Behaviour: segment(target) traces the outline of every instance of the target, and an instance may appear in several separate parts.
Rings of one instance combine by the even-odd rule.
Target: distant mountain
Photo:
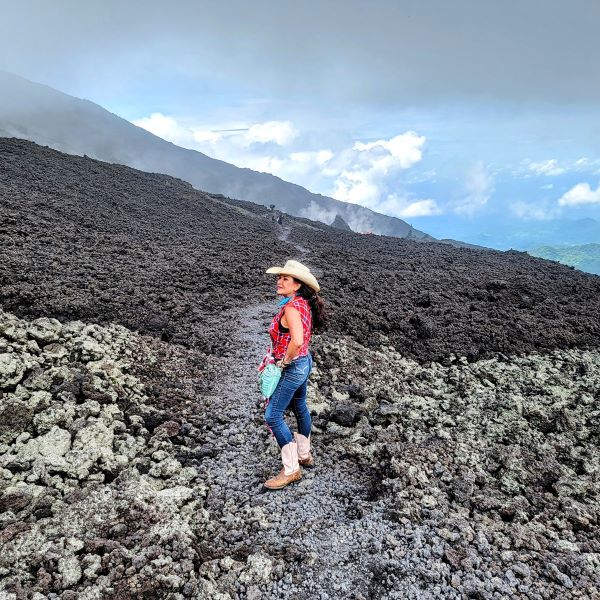
[[[506,222],[498,221],[494,223],[493,230],[465,233],[463,238],[470,242],[492,248],[503,250],[513,249],[525,251],[541,246],[568,246],[585,244],[600,243],[600,222],[592,218],[570,219],[562,218],[535,222],[534,226],[530,223],[518,226],[514,221]]]
[[[145,171],[169,174],[189,182],[198,189],[265,205],[275,204],[278,209],[293,215],[331,223],[334,214],[338,214],[356,232],[367,232],[422,241],[435,241],[434,237],[412,227],[401,219],[377,213],[366,208],[313,193],[298,185],[287,182],[275,176],[238,167],[209,157],[197,151],[181,148],[154,135],[111,113],[94,103],[73,97],[46,86],[0,71],[0,137],[14,137],[26,139],[70,154],[83,155],[109,162],[123,164]]]
[[[600,275],[600,244],[595,243],[571,246],[541,246],[528,251],[530,255],[555,261],[563,264],[572,266],[582,271],[598,275]]]

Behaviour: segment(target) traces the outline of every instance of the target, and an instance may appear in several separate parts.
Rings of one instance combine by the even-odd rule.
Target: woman
[[[320,287],[315,277],[305,265],[289,259],[283,267],[271,267],[265,272],[277,274],[277,294],[284,296],[279,303],[280,309],[273,319],[269,329],[273,349],[272,353],[277,365],[283,370],[277,386],[266,405],[265,414],[266,424],[274,435],[280,448],[283,466],[279,474],[267,480],[263,485],[270,489],[279,489],[301,478],[300,466],[311,466],[315,463],[310,451],[311,416],[306,403],[307,380],[312,369],[313,359],[308,349],[312,331],[324,324],[323,302],[318,293]],[[291,404],[300,432],[292,434],[284,418],[284,413]],[[259,371],[265,366],[268,357],[264,358]]]

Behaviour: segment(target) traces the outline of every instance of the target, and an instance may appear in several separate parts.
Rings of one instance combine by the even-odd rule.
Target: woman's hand
[[[276,366],[283,369],[284,368],[290,365],[292,363],[288,363],[284,362],[284,359],[281,359],[275,362]]]

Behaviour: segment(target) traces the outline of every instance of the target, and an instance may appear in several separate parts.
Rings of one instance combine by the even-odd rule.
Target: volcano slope
[[[7,598],[467,598],[596,598],[600,588],[598,508],[600,363],[600,278],[517,252],[481,251],[346,232],[286,215],[281,228],[266,207],[200,193],[179,180],[55,152],[26,141],[0,139],[0,593]],[[318,274],[330,316],[328,329],[314,337],[315,368],[308,382],[316,468],[304,470],[301,482],[275,493],[262,493],[262,480],[279,469],[276,445],[264,426],[255,370],[268,342],[267,325],[275,308],[273,282],[263,270],[288,258],[303,260]]]

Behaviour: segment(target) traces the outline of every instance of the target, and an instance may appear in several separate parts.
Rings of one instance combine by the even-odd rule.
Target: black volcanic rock
[[[331,414],[330,420],[345,427],[353,427],[358,421],[362,411],[352,404],[343,404],[341,403],[336,405]]]
[[[328,336],[347,335],[370,348],[386,344],[419,361],[442,359],[450,354],[468,356],[470,360],[493,355],[576,347],[597,347],[600,341],[600,278],[515,251],[476,250],[337,230],[321,223],[286,215],[286,226],[292,229],[287,241],[279,239],[281,230],[268,208],[251,203],[207,196],[178,179],[64,154],[20,140],[0,139],[0,211],[1,221],[0,302],[4,308],[24,317],[48,316],[99,322],[116,322],[177,344],[192,345],[206,353],[228,353],[228,319],[225,311],[273,296],[273,280],[263,274],[266,266],[281,264],[297,250],[291,243],[309,252],[304,260],[317,273],[330,318]]]
[[[335,218],[331,224],[331,227],[347,231],[352,231],[352,230],[345,220],[338,214],[336,214]]]
[[[341,233],[334,237],[325,227],[306,226],[293,228],[289,239],[310,250],[311,264],[324,273],[320,280],[323,296],[330,301],[331,330],[338,334],[348,335],[373,349],[383,344],[393,345],[398,351],[420,361],[440,360],[451,354],[466,356],[471,360],[495,355],[576,347],[593,348],[600,344],[600,277],[584,273],[559,264],[534,258],[523,252],[460,248],[434,242],[426,244],[384,236]]]

